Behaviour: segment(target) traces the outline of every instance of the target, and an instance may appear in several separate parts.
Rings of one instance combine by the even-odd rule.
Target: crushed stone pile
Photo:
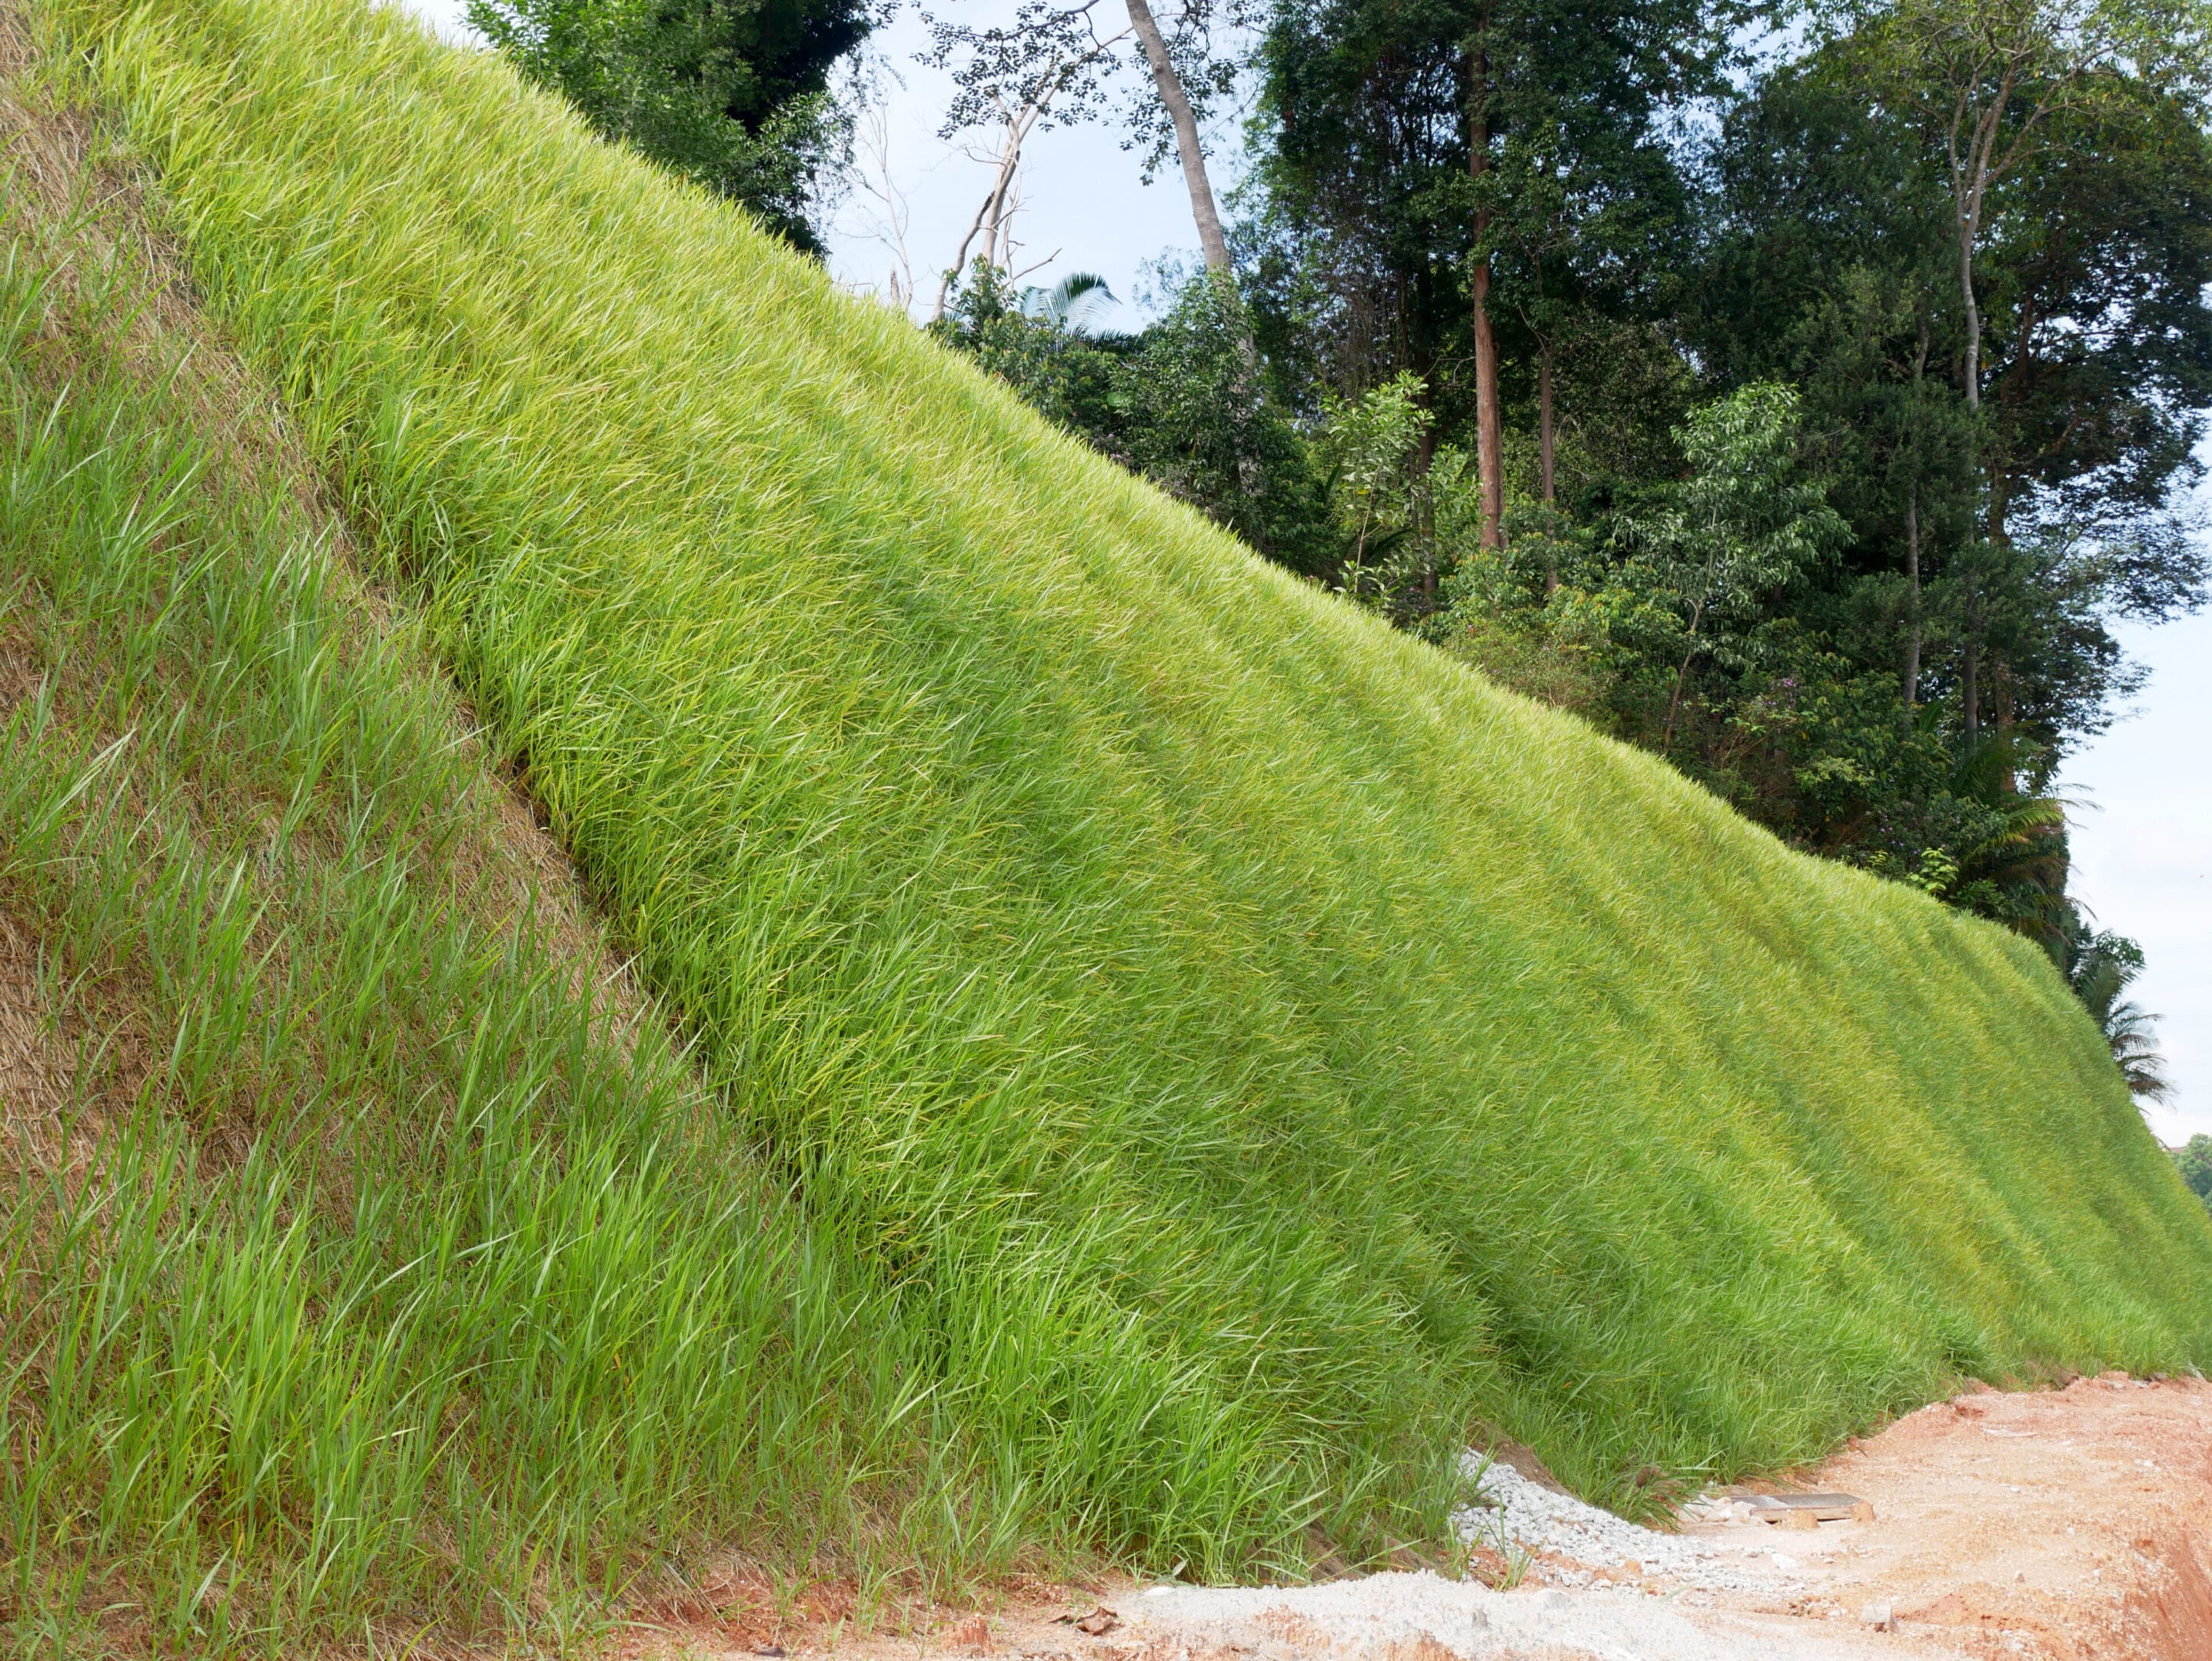
[[[1152,1587],[1123,1606],[1131,1621],[1132,1659],[1166,1652],[1233,1661],[1444,1661],[1444,1654],[1474,1661],[1708,1661],[1756,1657],[1761,1661],[1889,1661],[1853,1633],[1795,1634],[1753,1621],[1735,1630],[1685,1618],[1658,1599],[1625,1591],[1526,1586],[1504,1592],[1424,1572],[1382,1573],[1324,1585],[1291,1588]]]
[[[1744,1524],[1738,1537],[1673,1535],[1644,1527],[1551,1488],[1471,1450],[1462,1465],[1479,1500],[1455,1518],[1463,1540],[1522,1562],[1526,1579],[1514,1589],[1497,1591],[1473,1579],[1449,1580],[1430,1572],[1380,1573],[1323,1585],[1285,1588],[1152,1586],[1128,1609],[1135,1639],[1166,1639],[1188,1652],[1261,1661],[1313,1661],[1382,1656],[1445,1661],[1440,1651],[1474,1661],[1573,1657],[1603,1661],[1714,1661],[1714,1658],[1758,1655],[1770,1661],[1856,1661],[1870,1653],[1856,1632],[1784,1632],[1753,1618],[1715,1613],[1711,1593],[1739,1592],[1788,1597],[1802,1587],[1801,1563],[1763,1524],[1753,1524],[1723,1497],[1698,1501],[1686,1513],[1700,1522]]]
[[[1462,1466],[1485,1503],[1461,1512],[1455,1519],[1463,1539],[1510,1557],[1516,1548],[1543,1564],[1542,1579],[1556,1585],[1588,1585],[1596,1578],[1591,1571],[1638,1566],[1639,1573],[1707,1590],[1780,1591],[1788,1589],[1800,1564],[1787,1550],[1776,1550],[1763,1529],[1746,1540],[1711,1543],[1648,1529],[1536,1482],[1506,1463],[1469,1451]]]

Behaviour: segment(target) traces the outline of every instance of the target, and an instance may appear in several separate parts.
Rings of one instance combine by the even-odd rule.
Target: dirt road
[[[1910,1415],[1814,1473],[1812,1486],[1859,1494],[1875,1506],[1874,1524],[1823,1524],[1815,1536],[1776,1534],[1806,1544],[1808,1588],[1784,1607],[1806,1625],[1856,1616],[1870,1604],[1888,1603],[1896,1623],[1896,1654],[2047,1657],[2052,1661],[2212,1661],[2212,1384],[2193,1379],[2151,1384],[2112,1375],[2043,1393],[1971,1392]],[[1732,1532],[1694,1524],[1685,1532]]]
[[[1386,1574],[1305,1588],[1230,1590],[1114,1585],[1050,1589],[989,1610],[947,1612],[916,1636],[841,1640],[834,1626],[671,1632],[680,1651],[709,1657],[750,1656],[778,1640],[794,1655],[831,1652],[850,1661],[926,1661],[990,1655],[1012,1661],[1697,1661],[1755,1657],[1779,1661],[2212,1661],[2212,1384],[2196,1379],[2145,1383],[2112,1375],[2045,1392],[1974,1391],[1916,1412],[1805,1475],[1805,1490],[1840,1491],[1872,1502],[1873,1519],[1784,1527],[1755,1520],[1689,1520],[1677,1536],[1646,1536],[1648,1561],[1612,1554],[1540,1552],[1519,1588],[1505,1592],[1426,1574]],[[1088,1632],[1069,1618],[1110,1610]]]

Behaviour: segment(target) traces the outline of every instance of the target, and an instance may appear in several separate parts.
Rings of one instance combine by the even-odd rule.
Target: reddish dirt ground
[[[2150,1383],[2112,1374],[2041,1392],[1970,1391],[1907,1416],[1810,1474],[1809,1487],[1849,1492],[1873,1501],[1877,1519],[1870,1524],[1824,1524],[1817,1535],[1777,1535],[1803,1544],[1814,1602],[1856,1618],[1869,1603],[1889,1603],[1901,1652],[2058,1661],[2212,1661],[2212,1384],[2194,1378]]]
[[[988,1608],[913,1612],[903,1635],[857,1634],[834,1619],[766,1626],[671,1622],[644,1651],[724,1660],[780,1647],[796,1656],[835,1654],[847,1661],[924,1661],[983,1656],[1047,1661],[1275,1661],[1304,1655],[1336,1661],[1454,1661],[1454,1658],[1629,1660],[1679,1655],[1686,1632],[1701,1654],[1793,1661],[2212,1661],[2212,1384],[2198,1379],[2137,1381],[2113,1373],[2047,1391],[2002,1392],[1980,1386],[1911,1415],[1847,1450],[1791,1487],[1851,1494],[1873,1503],[1874,1520],[1791,1530],[1760,1523],[1690,1524],[1684,1533],[1794,1560],[1790,1595],[1700,1591],[1620,1575],[1601,1590],[1564,1593],[1529,1585],[1510,1597],[1547,1600],[1559,1616],[1556,1635],[1536,1644],[1496,1637],[1362,1643],[1287,1611],[1257,1639],[1214,1628],[1180,1629],[1145,1616],[1142,1589],[1128,1582],[1022,1587]],[[1097,1634],[1079,1631],[1066,1618],[1105,1604],[1132,1616]],[[1638,1637],[1636,1608],[1650,1608],[1649,1637]],[[1626,1635],[1575,1642],[1580,1630]]]

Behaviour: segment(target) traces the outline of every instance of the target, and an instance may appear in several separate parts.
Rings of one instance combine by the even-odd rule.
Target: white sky
[[[2140,1003],[2162,1018],[2157,1029],[2175,1092],[2149,1119],[2167,1141],[2212,1129],[2212,614],[2151,630],[2124,630],[2123,643],[2153,672],[2136,711],[2067,764],[2061,786],[2074,799],[2075,892],[2103,926],[2132,936],[2144,946],[2149,966],[2134,990]],[[1028,280],[1048,284],[1073,270],[1102,274],[1124,304],[1097,319],[1111,326],[1136,326],[1141,268],[1164,254],[1194,258],[1196,242],[1179,173],[1170,165],[1151,187],[1139,181],[1139,161],[1106,126],[1091,125],[1038,135],[1028,147],[1018,235],[1024,259],[1058,259]],[[914,9],[904,7],[874,46],[891,76],[881,76],[881,124],[863,123],[861,167],[879,176],[883,156],[902,204],[908,259],[927,303],[988,184],[989,168],[934,137],[950,94],[950,78],[910,61],[927,40]],[[839,211],[827,240],[832,272],[854,289],[881,293],[896,262],[882,203],[857,186]],[[457,40],[466,0],[398,0]],[[1012,12],[1011,0],[965,0],[975,14]],[[1225,167],[1216,189],[1231,183]],[[948,11],[963,0],[939,0]]]
[[[2087,802],[2072,812],[2075,895],[2094,910],[2099,925],[2135,937],[2144,949],[2148,966],[2132,990],[2139,1004],[2162,1017],[2156,1029],[2174,1092],[2148,1116],[2154,1129],[2168,1142],[2212,1129],[2212,612],[2153,629],[2123,629],[2119,636],[2131,655],[2150,666],[2153,674],[2133,717],[2121,721],[2063,769],[2061,789]]]
[[[1165,254],[1197,260],[1197,241],[1181,173],[1171,161],[1149,187],[1141,179],[1142,155],[1121,149],[1119,130],[1104,120],[1035,135],[1024,149],[1015,268],[1048,259],[1051,263],[1023,281],[1048,286],[1071,271],[1092,271],[1104,277],[1121,304],[1094,317],[1108,327],[1139,327],[1145,314],[1137,300],[1146,285],[1139,269]],[[880,181],[882,156],[888,152],[891,178],[908,213],[907,249],[926,315],[940,271],[950,265],[993,177],[992,167],[968,155],[973,138],[948,144],[935,133],[953,93],[951,77],[912,61],[929,42],[916,10],[905,7],[872,43],[879,58],[880,115],[863,120],[859,136],[860,172]],[[895,261],[882,198],[857,182],[834,220],[828,240],[831,266],[842,281],[881,293]],[[972,16],[1013,9],[1002,0],[939,0],[944,12]],[[1211,167],[1217,194],[1230,188],[1234,174],[1225,167]],[[1210,143],[1209,154],[1234,147]]]

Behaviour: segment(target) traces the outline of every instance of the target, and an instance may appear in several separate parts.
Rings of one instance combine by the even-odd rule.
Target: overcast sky
[[[2158,1030],[2176,1092],[2150,1122],[2168,1141],[2212,1128],[2212,616],[2155,628],[2122,630],[2124,644],[2152,673],[2135,710],[2066,765],[2061,784],[2073,800],[2074,891],[2102,926],[2136,938],[2149,964],[2136,989],[2140,1003],[2162,1017]],[[1092,125],[1040,135],[1028,149],[1018,234],[1024,260],[1052,260],[1028,280],[1048,284],[1073,270],[1102,274],[1124,306],[1103,322],[1134,326],[1144,267],[1161,258],[1195,258],[1187,195],[1173,165],[1149,188],[1110,126]],[[908,265],[928,301],[989,181],[989,168],[934,135],[950,93],[947,77],[910,62],[926,40],[914,9],[906,7],[876,42],[882,103],[861,129],[861,172],[881,183],[885,168],[900,206]],[[832,272],[854,288],[881,294],[901,259],[882,197],[857,186],[840,208],[828,240]],[[466,0],[403,0],[457,40]],[[1008,0],[967,0],[975,9],[1012,10]]]
[[[2134,990],[2142,1007],[2162,1016],[2157,1030],[2175,1091],[2166,1107],[2150,1114],[2154,1127],[2170,1142],[2196,1132],[2212,1133],[2212,615],[2201,615],[2154,629],[2123,629],[2122,642],[2153,672],[2134,715],[2089,745],[2062,773],[2062,789],[2078,801],[2072,812],[2073,890],[2102,926],[2134,937],[2144,947],[2148,966]]]

